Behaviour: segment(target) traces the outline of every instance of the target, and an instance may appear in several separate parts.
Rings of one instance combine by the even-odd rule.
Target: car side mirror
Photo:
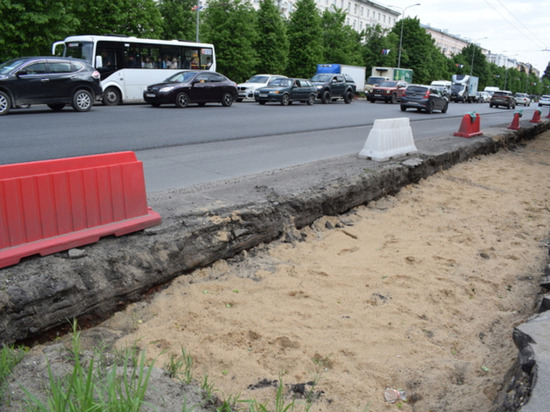
[[[18,71],[16,74],[17,77],[24,75],[26,75],[29,73],[25,70],[20,70],[22,71]]]

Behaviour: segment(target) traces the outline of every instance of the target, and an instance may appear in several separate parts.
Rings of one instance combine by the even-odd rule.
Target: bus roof
[[[192,41],[180,40],[166,40],[154,39],[140,38],[133,36],[107,35],[77,35],[73,36],[70,36],[64,39],[64,42],[81,41],[88,41],[92,42],[99,41],[104,41],[127,42],[131,42],[149,44],[176,45],[189,45],[187,44],[198,45],[204,47],[213,47],[213,45],[208,43],[197,43]]]

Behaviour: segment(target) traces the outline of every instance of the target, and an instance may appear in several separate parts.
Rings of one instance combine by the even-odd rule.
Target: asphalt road
[[[276,104],[261,106],[252,102],[235,103],[230,109],[216,104],[178,109],[172,106],[154,108],[148,105],[128,105],[113,107],[97,105],[88,113],[76,113],[69,107],[56,114],[45,106],[16,110],[0,119],[0,164],[5,164],[130,150],[135,151],[139,159],[143,161],[148,192],[180,188],[196,184],[237,177],[265,171],[359,152],[362,148],[375,119],[409,117],[415,140],[451,134],[457,131],[465,113],[475,111],[481,115],[481,128],[510,124],[515,111],[502,108],[489,108],[489,104],[471,104],[451,103],[446,114],[436,112],[431,115],[413,110],[401,113],[399,106],[380,102],[373,104],[360,99],[348,105],[338,101],[328,105],[316,104],[312,106],[296,104],[286,107]],[[523,109],[523,118],[531,118],[536,107],[532,105]]]

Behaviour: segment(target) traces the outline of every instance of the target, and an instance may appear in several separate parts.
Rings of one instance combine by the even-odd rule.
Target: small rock
[[[78,259],[86,256],[87,254],[85,250],[79,249],[73,248],[75,249],[71,249],[68,251],[68,255],[70,259]]]

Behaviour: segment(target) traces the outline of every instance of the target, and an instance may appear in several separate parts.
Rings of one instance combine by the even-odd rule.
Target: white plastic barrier
[[[359,154],[359,157],[366,158],[377,161],[385,161],[391,158],[417,153],[411,128],[409,122],[409,118],[395,118],[393,119],[376,119],[363,148]]]

